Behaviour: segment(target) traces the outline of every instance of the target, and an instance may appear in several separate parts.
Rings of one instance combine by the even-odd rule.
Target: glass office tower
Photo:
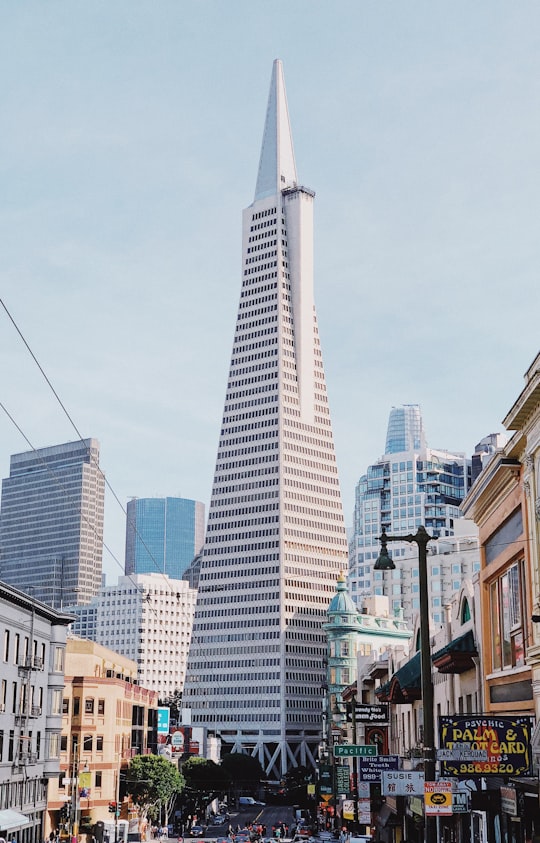
[[[136,498],[129,501],[127,507],[125,574],[162,573],[173,579],[181,579],[184,573],[201,549],[204,539],[204,528],[205,508],[203,503],[194,500],[172,497],[164,498]]]
[[[407,543],[393,542],[390,549],[397,569],[389,574],[372,570],[381,548],[379,539],[383,526],[389,534],[405,535],[416,532],[418,525],[424,525],[431,536],[452,537],[461,518],[460,504],[471,485],[471,459],[461,453],[429,448],[426,443],[420,407],[415,404],[391,409],[388,423],[385,454],[376,462],[368,467],[366,473],[359,480],[355,490],[354,533],[349,546],[349,587],[351,595],[359,606],[368,595],[388,595],[394,611],[404,610],[409,621],[418,607],[418,584],[415,580],[417,551]],[[440,604],[434,611],[435,621],[442,622],[443,610]]]

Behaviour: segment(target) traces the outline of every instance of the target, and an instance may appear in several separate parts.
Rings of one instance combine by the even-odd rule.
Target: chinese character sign
[[[424,773],[413,771],[382,771],[381,776],[381,791],[383,795],[394,795],[403,796],[405,795],[424,794]]]

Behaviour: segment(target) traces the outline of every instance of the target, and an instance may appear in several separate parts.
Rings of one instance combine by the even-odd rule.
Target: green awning
[[[402,703],[410,703],[421,698],[421,661],[420,652],[417,652],[409,661],[396,671],[390,680],[375,691],[376,696],[382,701],[389,702],[397,704]]]
[[[395,703],[409,703],[421,698],[421,656],[419,650],[412,658],[394,673],[391,679],[375,690],[375,694],[380,701]],[[473,659],[478,653],[473,633],[470,629],[467,633],[455,639],[432,655],[431,661],[440,673],[461,673],[474,667]]]
[[[434,665],[440,673],[462,673],[475,667],[474,659],[478,654],[472,630],[469,630],[467,633],[455,639],[435,653],[432,657],[432,661]]]

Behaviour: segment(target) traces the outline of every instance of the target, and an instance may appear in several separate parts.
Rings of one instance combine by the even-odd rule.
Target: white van
[[[238,802],[240,806],[265,806],[266,803],[256,800],[252,797],[246,796],[240,796]]]

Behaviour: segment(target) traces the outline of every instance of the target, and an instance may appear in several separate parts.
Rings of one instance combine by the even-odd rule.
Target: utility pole
[[[78,793],[78,768],[79,764],[78,760],[79,744],[76,736],[72,736],[72,753],[71,776],[70,782],[71,786],[71,799],[70,822],[70,833],[71,843],[77,843],[79,830],[79,823],[78,808],[79,804]]]
[[[358,832],[358,797],[359,793],[358,786],[358,758],[355,754],[353,757],[353,794],[354,802],[353,817],[354,831]],[[352,719],[352,739],[353,745],[357,745],[357,733],[356,710],[356,694],[354,694],[351,699]]]
[[[120,749],[118,757],[118,762],[116,774],[115,800],[114,831],[114,843],[118,843],[118,821],[120,810],[120,781],[121,763],[123,755],[124,737],[123,733],[120,737]]]

